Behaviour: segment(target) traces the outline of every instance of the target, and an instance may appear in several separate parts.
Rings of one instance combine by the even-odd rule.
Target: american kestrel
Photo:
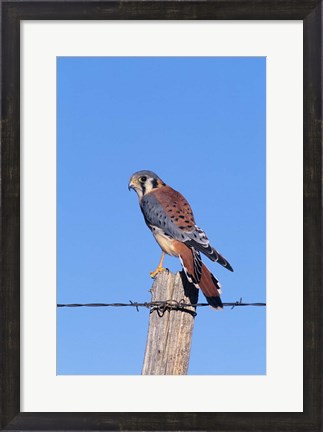
[[[204,231],[196,225],[191,207],[185,198],[178,192],[167,185],[154,173],[144,170],[136,172],[132,175],[128,186],[129,190],[134,189],[138,195],[140,207],[146,223],[151,231],[162,250],[162,257],[155,271],[150,273],[153,278],[164,269],[162,266],[165,254],[179,257],[187,279],[203,292],[210,306],[222,309],[223,305],[220,297],[221,291],[221,285],[217,279],[201,261],[200,251],[210,259],[217,262],[232,272],[233,270],[229,262],[212,247]]]

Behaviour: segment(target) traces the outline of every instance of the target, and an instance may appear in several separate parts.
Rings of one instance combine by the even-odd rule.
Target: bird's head
[[[145,195],[152,191],[154,189],[165,186],[165,183],[160,179],[158,175],[151,171],[145,170],[134,173],[131,177],[128,185],[128,189],[134,189],[140,199]]]

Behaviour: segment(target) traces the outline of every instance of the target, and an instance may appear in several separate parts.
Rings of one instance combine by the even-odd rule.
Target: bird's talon
[[[155,271],[151,272],[150,273],[151,278],[154,278],[152,279],[156,278],[157,275],[161,272],[165,270],[169,270],[168,269],[161,267],[157,267],[157,269]]]

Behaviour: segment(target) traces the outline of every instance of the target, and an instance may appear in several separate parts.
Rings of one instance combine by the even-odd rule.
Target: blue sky
[[[160,257],[160,249],[144,222],[135,193],[128,191],[127,185],[132,172],[144,169],[155,171],[165,182],[183,194],[191,204],[197,224],[205,230],[213,246],[228,259],[236,272],[232,273],[205,258],[204,262],[222,283],[222,301],[266,302],[265,234],[266,172],[266,58],[216,58],[151,57],[87,58],[66,57],[57,59],[57,303],[77,303],[149,301],[152,282],[148,272],[155,269]],[[145,350],[149,313],[147,309],[123,308],[58,308],[57,313],[57,374],[85,374],[124,375],[140,374]],[[189,370],[190,375],[237,375],[266,374],[266,310],[262,307],[237,308],[216,312],[210,308],[199,308],[195,322]],[[165,266],[175,272],[181,269],[178,258],[166,257]],[[200,293],[199,301],[205,302],[204,296]]]

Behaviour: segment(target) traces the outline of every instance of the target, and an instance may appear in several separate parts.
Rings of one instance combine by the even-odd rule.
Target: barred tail
[[[223,305],[220,297],[221,291],[221,285],[214,275],[212,274],[204,264],[202,264],[202,272],[200,281],[199,286],[206,298],[209,305],[213,307],[222,309]]]
[[[214,275],[210,272],[206,266],[202,262],[199,252],[194,249],[183,245],[181,249],[179,257],[181,261],[184,271],[189,282],[193,283],[196,287],[201,289],[206,298],[206,299],[210,306],[217,309],[222,309],[223,305],[220,297],[221,291],[221,285]]]

